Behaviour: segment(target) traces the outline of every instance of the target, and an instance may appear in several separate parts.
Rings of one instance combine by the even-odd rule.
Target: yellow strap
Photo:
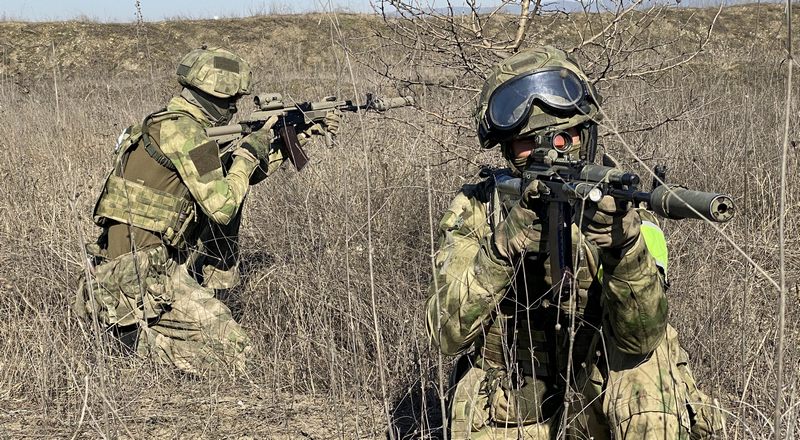
[[[641,226],[640,231],[643,236],[646,245],[649,252],[653,257],[657,266],[663,270],[666,278],[668,266],[668,250],[664,234],[660,227],[656,224],[647,220],[643,220]]]

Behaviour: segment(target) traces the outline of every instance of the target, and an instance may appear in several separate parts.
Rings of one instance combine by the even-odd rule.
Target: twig
[[[787,66],[788,70],[785,105],[785,115],[781,164],[781,172],[779,226],[779,235],[780,285],[778,308],[778,320],[777,324],[778,340],[776,357],[777,369],[776,387],[775,391],[774,434],[776,440],[781,440],[781,418],[783,375],[783,364],[785,341],[786,287],[785,234],[786,197],[787,189],[787,163],[789,140],[789,132],[791,124],[792,83],[794,62],[792,51],[792,0],[787,0],[786,12],[787,16]]]
[[[58,63],[55,48],[55,44],[53,40],[51,44],[52,49],[53,65],[52,64],[54,92],[56,117],[56,124],[59,125],[61,124],[59,95],[58,82],[57,65]]]
[[[85,386],[83,399],[83,403],[80,416],[77,427],[75,432],[71,438],[71,440],[75,440],[80,432],[80,427],[82,426],[88,406],[88,397],[89,383],[89,379],[88,375],[84,375],[84,384]]]
[[[80,221],[75,224],[77,234],[78,242],[83,263],[83,273],[84,277],[83,281],[87,287],[89,299],[93,312],[91,318],[94,336],[92,342],[97,353],[99,362],[98,375],[100,386],[99,394],[104,398],[107,389],[106,384],[106,348],[101,338],[102,331],[100,326],[98,314],[95,312],[100,309],[97,304],[93,285],[90,281],[94,274],[93,262],[89,258],[86,248],[86,241],[80,226]],[[74,218],[79,220],[79,216],[77,212],[76,201],[74,197],[68,197],[68,202]],[[103,412],[104,437],[110,436],[110,427],[106,411]],[[68,163],[68,170],[71,171],[71,163]]]
[[[438,320],[440,316],[438,312],[441,308],[439,301],[439,289],[436,265],[435,260],[436,255],[435,238],[435,231],[433,217],[433,201],[431,187],[432,189],[430,165],[426,166],[426,179],[428,191],[428,210],[430,249],[430,259],[432,274],[432,283],[434,287],[434,297],[436,300],[436,315],[437,321],[434,325],[435,330],[441,328],[440,323]],[[443,356],[440,350],[437,350],[438,355],[437,372],[439,382],[438,391],[443,419],[448,417],[445,401],[445,392],[449,392],[446,388],[443,366]],[[448,434],[447,429],[443,429],[444,440],[448,440]]]
[[[383,342],[378,321],[377,308],[377,299],[375,281],[374,256],[374,243],[372,235],[372,219],[370,159],[369,155],[370,149],[365,135],[363,113],[358,111],[357,115],[361,128],[361,134],[365,165],[365,175],[367,214],[367,243],[370,293],[374,335],[375,339],[379,375],[383,402],[387,425],[391,428],[391,415],[387,385],[385,357],[383,351]],[[354,96],[360,96],[356,83],[355,76],[348,52],[345,51],[345,60],[353,88]],[[332,10],[332,23],[344,46],[344,38],[340,29],[336,12]],[[388,432],[391,440],[395,440],[394,431],[390,428]]]
[[[737,243],[716,224],[703,216],[695,209],[687,203],[677,194],[670,190],[669,192],[688,207],[693,212],[707,224],[723,237],[737,252],[745,258],[747,262],[753,266],[762,276],[766,280],[777,289],[781,290],[779,283],[760,265],[753,260]],[[633,158],[640,165],[649,172],[652,177],[658,178],[647,166],[630,145],[618,133],[609,115],[601,107],[600,111],[603,116],[603,121],[601,125],[610,130],[617,138],[625,149]]]

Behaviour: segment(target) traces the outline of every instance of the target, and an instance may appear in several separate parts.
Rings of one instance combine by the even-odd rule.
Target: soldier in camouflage
[[[721,432],[724,421],[718,407],[697,387],[674,329],[667,322],[667,258],[665,240],[655,217],[647,210],[618,208],[611,198],[603,198],[597,205],[583,211],[572,226],[573,254],[582,256],[575,270],[577,293],[562,303],[547,300],[554,283],[549,274],[546,210],[539,199],[540,182],[532,182],[511,206],[503,204],[491,177],[477,184],[464,186],[445,213],[439,225],[442,235],[435,261],[435,272],[426,306],[428,332],[434,344],[446,355],[461,355],[452,376],[448,418],[451,439],[552,439],[562,434],[569,438],[624,439],[701,439]],[[593,160],[596,148],[599,97],[578,65],[562,51],[549,46],[523,51],[494,66],[483,88],[476,113],[479,138],[484,149],[499,144],[513,174],[526,166],[532,149],[553,133],[561,133],[551,143],[572,155]]]
[[[248,336],[234,319],[228,307],[216,297],[214,289],[228,289],[238,284],[238,251],[237,240],[242,205],[249,188],[279,168],[286,158],[270,132],[276,118],[267,121],[263,128],[246,136],[221,155],[220,146],[206,135],[205,128],[227,124],[235,113],[237,99],[250,93],[251,69],[238,55],[219,48],[191,50],[181,61],[177,70],[178,81],[184,87],[181,93],[170,100],[166,108],[146,117],[142,124],[130,127],[120,136],[115,152],[115,164],[105,183],[94,210],[94,222],[104,228],[97,242],[87,246],[91,262],[90,276],[82,279],[76,300],[76,311],[81,316],[96,320],[139,354],[196,375],[216,370],[231,373],[243,370],[250,343]],[[317,125],[298,136],[303,144],[313,135],[337,132],[340,120],[339,113],[331,113],[323,126]]]

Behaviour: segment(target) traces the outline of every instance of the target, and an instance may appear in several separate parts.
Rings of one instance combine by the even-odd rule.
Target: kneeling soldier
[[[268,120],[262,128],[241,139],[221,157],[220,146],[206,135],[206,128],[227,124],[237,110],[236,104],[239,98],[250,93],[251,69],[242,58],[223,48],[191,50],[181,61],[177,70],[178,82],[185,87],[164,109],[146,117],[142,124],[130,127],[120,136],[115,153],[115,162],[94,209],[94,221],[104,229],[97,242],[87,247],[94,266],[89,279],[82,279],[76,302],[78,314],[98,321],[101,326],[112,331],[128,346],[140,354],[190,373],[201,374],[211,370],[233,372],[243,370],[251,341],[225,304],[215,297],[214,289],[230,288],[238,283],[238,256],[237,239],[242,205],[249,187],[280,167],[286,158],[270,132],[277,119]],[[335,133],[339,123],[339,114],[331,111],[326,128],[316,124],[299,137],[306,140],[313,134]]]
[[[722,428],[722,414],[697,387],[674,329],[667,324],[666,243],[655,218],[648,210],[619,208],[608,195],[565,227],[572,230],[573,255],[581,255],[575,272],[575,297],[553,297],[553,292],[561,283],[551,277],[548,244],[548,210],[540,198],[541,183],[533,180],[514,203],[503,203],[492,176],[478,184],[464,186],[439,222],[442,235],[426,308],[428,332],[436,346],[446,355],[461,355],[453,375],[448,418],[451,439],[553,439],[564,430],[567,438],[666,439],[707,438]],[[495,66],[484,85],[476,113],[479,140],[485,149],[499,144],[512,174],[519,175],[533,157],[532,150],[548,145],[572,157],[593,161],[596,149],[600,99],[579,66],[563,52],[549,46],[520,52]]]

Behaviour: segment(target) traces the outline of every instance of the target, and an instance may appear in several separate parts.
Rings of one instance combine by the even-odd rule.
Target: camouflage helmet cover
[[[228,98],[240,95],[250,94],[251,70],[249,64],[239,56],[227,50],[220,48],[202,48],[193,50],[182,58],[177,69],[178,82],[187,87],[196,89],[219,98]]]
[[[601,99],[592,86],[588,78],[575,61],[568,56],[564,51],[551,46],[542,46],[521,51],[500,62],[492,68],[486,79],[478,100],[474,115],[479,134],[481,146],[488,149],[494,147],[499,141],[489,136],[480,135],[489,132],[487,113],[490,98],[495,90],[505,83],[520,75],[544,69],[561,68],[567,69],[575,74],[590,88],[592,96],[599,103]],[[599,119],[598,108],[594,102],[589,102],[589,111],[582,113],[578,112],[571,114],[557,113],[534,102],[527,120],[513,136],[518,137],[526,137],[535,134],[543,129],[554,130],[561,130],[576,126],[585,122]]]

